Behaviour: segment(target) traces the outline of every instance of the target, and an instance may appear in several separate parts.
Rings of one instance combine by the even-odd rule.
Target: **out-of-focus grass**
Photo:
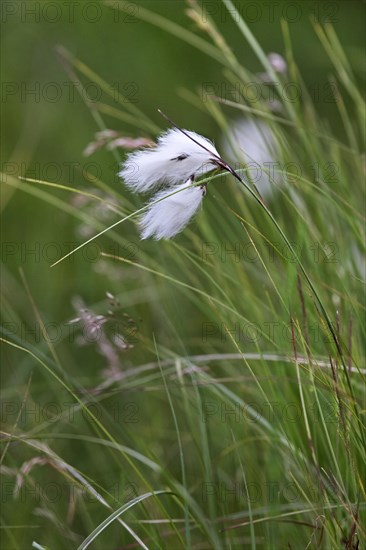
[[[99,249],[86,247],[50,270],[48,265],[80,242],[143,206],[111,177],[92,178],[84,172],[77,182],[28,181],[6,174],[3,181],[9,197],[4,219],[16,208],[24,234],[16,232],[27,256],[19,272],[19,248],[14,256],[9,238],[5,243],[9,261],[3,268],[3,352],[5,361],[3,399],[3,501],[2,528],[4,548],[27,548],[33,542],[44,548],[90,547],[195,548],[356,548],[365,543],[365,369],[363,229],[364,223],[364,107],[354,69],[331,26],[312,22],[318,57],[328,56],[327,74],[337,87],[331,124],[306,85],[296,53],[297,37],[284,21],[281,28],[289,73],[282,77],[272,74],[263,47],[229,0],[224,0],[243,48],[258,60],[257,70],[266,71],[282,85],[295,82],[304,93],[297,102],[281,101],[281,112],[273,116],[265,101],[250,102],[236,96],[233,101],[202,101],[193,91],[183,91],[185,109],[175,121],[193,129],[191,108],[219,134],[226,131],[230,118],[243,112],[266,120],[278,146],[280,184],[266,201],[272,220],[244,187],[225,175],[209,176],[208,195],[198,219],[172,242],[140,242],[132,218],[96,240]],[[58,49],[69,79],[84,85],[94,81],[105,93],[99,105],[87,103],[96,130],[128,124],[136,135],[157,133],[163,124],[150,109],[110,100],[107,80],[77,56]],[[198,43],[184,26],[179,33],[223,65],[226,82],[246,84],[259,81],[218,23],[206,17]],[[76,315],[70,300],[79,294],[93,313],[103,315],[103,326],[97,320],[67,324]],[[40,264],[32,260],[27,224],[21,218],[41,226],[38,248],[49,251]],[[137,15],[169,32],[177,29],[143,8]],[[115,170],[121,153],[103,151],[93,157]],[[192,1],[190,19],[198,23],[203,11]],[[241,173],[251,184],[252,171],[244,167]],[[122,349],[115,337],[125,338],[127,349]],[[42,216],[34,216],[31,205],[37,205]]]

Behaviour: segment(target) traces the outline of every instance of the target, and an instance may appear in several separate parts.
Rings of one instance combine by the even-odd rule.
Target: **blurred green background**
[[[197,28],[184,12],[189,5],[183,1],[162,1],[132,2],[127,13],[114,10],[100,2],[53,2],[28,0],[3,2],[2,65],[3,94],[2,105],[2,155],[3,171],[64,184],[77,188],[87,185],[82,173],[84,168],[120,191],[122,185],[116,176],[118,164],[110,152],[98,151],[88,159],[81,154],[98,129],[83,100],[71,84],[55,51],[56,47],[62,45],[104,79],[126,95],[161,128],[167,127],[157,111],[159,106],[179,124],[217,139],[221,136],[211,117],[186,102],[180,95],[182,88],[195,92],[210,82],[226,97],[230,96],[219,64],[188,44],[155,26],[138,18],[139,9],[147,8],[197,33]],[[31,281],[36,300],[41,308],[46,307],[58,321],[70,315],[70,295],[82,293],[89,302],[98,301],[101,288],[109,285],[89,263],[86,270],[80,255],[50,271],[48,257],[56,259],[57,247],[43,248],[48,243],[62,243],[62,254],[67,251],[66,242],[78,242],[73,223],[67,215],[24,193],[15,192],[3,186],[3,196],[7,206],[3,213],[3,226],[6,230],[6,242],[40,246],[40,262],[32,262],[30,254],[26,259],[20,245],[12,249],[6,261],[17,279],[17,268],[23,265]],[[362,80],[362,45],[364,37],[364,2],[352,1],[328,2],[235,2],[265,51],[284,53],[280,19],[288,20],[293,43],[295,58],[301,69],[305,83],[320,96],[314,101],[321,116],[328,117],[331,126],[336,108],[324,87],[331,75],[329,63],[313,30],[310,19],[315,14],[321,22],[331,19],[349,57],[356,76]],[[222,4],[218,1],[203,3],[241,62],[253,72],[261,71],[261,67]],[[140,133],[126,123],[104,115],[105,126],[127,135],[136,136]],[[137,241],[135,232],[128,223],[117,230],[141,247],[150,246]],[[103,101],[105,97],[97,86],[88,87],[91,97]],[[334,116],[334,124],[341,138],[343,133],[338,117]],[[54,190],[57,197],[65,196]]]
[[[72,379],[72,387],[90,388],[104,380],[105,357],[93,345],[79,347],[67,322],[76,316],[73,299],[80,295],[87,306],[98,312],[106,313],[106,290],[119,297],[119,319],[132,318],[137,330],[136,346],[120,357],[123,370],[157,360],[151,335],[169,356],[215,351],[236,352],[235,344],[216,333],[206,345],[201,332],[202,324],[213,319],[216,306],[199,295],[177,287],[134,266],[88,257],[81,251],[50,270],[51,263],[95,232],[95,228],[69,214],[68,208],[76,207],[82,217],[85,213],[100,224],[114,223],[116,216],[65,191],[27,182],[17,189],[17,176],[25,176],[96,193],[95,175],[110,187],[124,213],[141,203],[126,190],[116,176],[119,162],[112,152],[102,148],[86,159],[83,152],[99,129],[93,114],[94,100],[124,110],[95,85],[88,88],[92,99],[88,106],[73,87],[56,50],[60,45],[124,95],[162,130],[167,125],[156,110],[161,107],[176,123],[214,139],[220,151],[221,131],[211,115],[187,101],[187,90],[198,94],[209,83],[227,98],[227,79],[220,64],[174,35],[140,18],[145,8],[209,40],[185,12],[190,2],[153,0],[128,3],[128,12],[119,12],[102,2],[26,1],[3,1],[1,5],[2,28],[2,154],[3,302],[5,327],[39,354],[51,355],[40,333],[36,310],[48,327],[62,327],[62,339],[55,337],[55,345],[64,368],[63,377]],[[359,1],[247,2],[234,2],[265,52],[285,53],[280,19],[288,21],[296,61],[308,90],[312,91],[316,111],[341,142],[347,142],[337,104],[329,97],[327,83],[334,71],[310,23],[313,16],[323,23],[330,19],[346,53],[358,84],[363,86],[364,3]],[[216,185],[199,221],[171,243],[140,241],[135,225],[129,221],[116,228],[117,240],[104,235],[96,243],[101,249],[162,270],[205,291],[205,276],[186,261],[182,251],[199,253],[202,234],[207,239],[206,227],[215,227],[215,216],[221,214],[214,197],[227,194],[229,204],[236,200],[234,192]],[[180,480],[178,455],[169,405],[158,373],[142,376],[124,392],[123,380],[115,395],[128,405],[130,398],[139,406],[139,424],[109,423],[118,441],[158,458]],[[230,265],[227,277],[224,267],[208,293],[221,298],[221,284],[240,312],[254,322],[272,319],[275,311],[282,322],[289,322],[275,292],[258,266],[247,262],[241,278],[230,284],[240,266]],[[67,392],[36,366],[32,358],[8,349],[3,350],[4,399],[22,398],[32,375],[30,398],[39,403],[53,399],[68,400]],[[93,453],[83,441],[54,439],[52,449],[102,485],[109,486],[117,479],[124,484],[135,478],[102,451]],[[255,73],[264,70],[220,1],[202,2],[244,67]],[[356,278],[345,276],[346,286],[337,287],[341,266],[309,264],[326,303],[334,314],[333,291],[339,287],[346,326],[350,307],[356,306],[361,293],[355,292],[355,302],[348,301],[348,289],[359,288]],[[275,434],[269,452],[253,428],[252,463],[248,461],[249,479],[280,480],[286,470],[286,459],[278,456],[272,462]],[[193,487],[202,456],[194,440],[200,406],[194,401],[195,389],[189,388],[187,403],[194,402],[192,418],[181,415],[186,423],[187,466]],[[281,365],[273,376],[270,363],[258,376],[269,395],[277,383],[285,401],[298,398],[294,371]],[[220,448],[233,445],[229,434],[210,426],[210,443],[213,456],[223,452],[226,471],[241,471],[235,459]],[[332,239],[338,227],[337,209],[329,210],[329,223],[322,214],[323,202],[306,192],[304,196],[320,205],[318,218],[314,211],[314,226],[319,223],[319,238]],[[281,274],[288,278],[279,290],[300,308],[296,286],[296,267],[276,265],[275,281],[282,283]],[[136,129],[135,125],[102,112],[104,125],[126,136],[155,138],[155,133]],[[293,210],[287,220],[287,204],[272,205],[283,226],[300,241],[305,234]],[[255,400],[262,397],[247,370],[241,372],[240,394]],[[89,533],[107,512],[96,507],[81,526],[77,525],[78,534]],[[289,426],[296,444],[308,453],[305,427]],[[66,430],[76,436],[90,433],[86,420],[80,417]],[[340,178],[338,191],[344,199],[359,182]],[[11,464],[18,468],[24,459],[24,450],[14,445]],[[29,499],[19,507],[28,521],[33,520],[33,502]],[[227,368],[218,366],[215,375],[233,376],[235,364]],[[30,424],[19,422],[19,428],[43,431],[34,418]],[[228,233],[235,236],[238,224],[233,215],[228,222]],[[291,341],[276,341],[278,350],[291,352]],[[178,386],[172,390],[180,407],[186,407]],[[347,233],[338,231],[340,248],[346,247]],[[312,352],[324,354],[326,346],[317,341]],[[320,431],[316,442],[322,457],[324,436]],[[111,541],[118,541],[119,526],[112,526]],[[268,527],[267,538],[275,549],[276,539]],[[252,426],[244,425],[245,434],[251,442]],[[246,201],[238,196],[238,210],[242,212]],[[63,423],[43,429],[65,430]],[[51,525],[42,542],[53,537]],[[352,107],[350,96],[345,94],[346,108]],[[247,344],[246,351],[258,351],[256,345]],[[229,119],[238,113],[223,108]],[[253,205],[253,219],[262,219]],[[240,280],[248,284],[241,295]],[[355,321],[356,340],[361,330]],[[116,151],[118,157],[124,159],[124,151]],[[108,411],[108,395],[102,397]],[[302,144],[294,139],[294,150]],[[86,87],[89,80],[79,75]],[[349,471],[346,456],[344,471]]]

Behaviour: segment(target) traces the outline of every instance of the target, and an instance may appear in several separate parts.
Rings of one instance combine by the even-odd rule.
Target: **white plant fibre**
[[[265,197],[269,197],[281,179],[268,168],[278,160],[275,140],[270,127],[265,122],[245,118],[241,118],[233,122],[229,131],[230,141],[226,135],[222,144],[226,157],[238,167],[238,163],[244,162],[249,165],[253,172],[253,180],[260,192]],[[267,171],[267,169],[272,175],[272,180]],[[236,146],[234,151],[231,142]]]
[[[171,238],[184,229],[200,207],[204,194],[203,188],[196,186],[190,186],[194,178],[190,178],[184,183],[174,187],[174,195],[172,189],[161,191],[154,196],[151,204],[140,220],[141,238],[144,239],[152,237],[158,240]]]
[[[183,130],[204,147],[202,147],[190,139],[178,129],[172,128],[158,138],[157,147],[146,149],[130,154],[127,158],[119,174],[129,188],[137,192],[145,192],[149,191],[161,183],[172,185],[185,181],[193,174],[198,177],[215,168],[215,158],[220,157],[212,142],[195,132]]]

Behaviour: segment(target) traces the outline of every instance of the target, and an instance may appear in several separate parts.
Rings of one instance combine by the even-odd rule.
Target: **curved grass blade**
[[[137,504],[151,497],[166,494],[175,495],[175,493],[171,491],[167,491],[163,490],[163,491],[150,492],[135,498],[130,501],[122,506],[114,512],[99,525],[83,542],[78,548],[77,550],[85,550],[100,534],[103,531],[114,521],[117,519],[128,510]]]

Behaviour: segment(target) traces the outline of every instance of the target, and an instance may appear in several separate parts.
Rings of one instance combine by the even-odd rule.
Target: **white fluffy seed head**
[[[194,180],[190,177],[185,183],[178,185],[172,189],[161,191],[154,196],[147,211],[145,212],[140,220],[141,238],[144,239],[151,237],[155,238],[156,240],[173,238],[177,233],[183,230],[197,211],[202,201],[204,194],[203,189],[197,186],[190,186]]]
[[[233,122],[227,136],[225,136],[222,145],[224,151],[225,157],[237,167],[243,162],[247,163],[252,171],[252,177],[261,194],[265,197],[270,197],[280,179],[275,175],[270,177],[267,171],[270,164],[275,162],[278,157],[278,152],[275,140],[270,127],[264,122],[252,119],[241,118]]]
[[[212,142],[197,133],[185,130],[185,132],[206,148],[205,149],[190,139],[178,129],[174,128],[169,130],[158,138],[157,147],[150,149],[146,149],[130,154],[127,158],[119,174],[129,188],[138,192],[147,192],[162,182],[171,185],[185,181],[193,174],[198,177],[213,169],[215,165],[213,159],[220,156]]]

